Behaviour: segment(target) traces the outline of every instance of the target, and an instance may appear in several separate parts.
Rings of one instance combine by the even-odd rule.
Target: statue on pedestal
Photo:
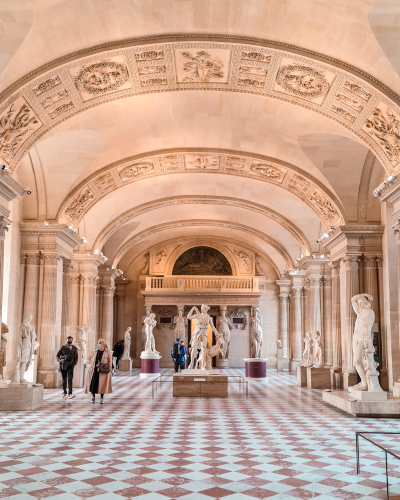
[[[141,332],[141,348],[143,352],[145,350],[146,342],[146,326],[144,322],[147,316],[148,315],[144,315],[141,320],[142,325]]]
[[[123,354],[122,359],[130,359],[131,339],[131,335],[130,333],[132,328],[131,327],[127,327],[127,328],[124,335],[124,350]]]
[[[212,368],[211,362],[213,357],[217,355],[221,352],[225,355],[225,353],[222,348],[223,340],[223,334],[218,332],[215,327],[211,318],[207,313],[210,307],[206,305],[201,305],[201,312],[195,307],[192,308],[188,314],[187,319],[196,319],[196,325],[191,340],[191,361],[188,369],[196,368],[203,370],[211,370]],[[208,327],[209,325],[216,336],[216,345],[211,347],[208,343]],[[194,360],[198,350],[201,350],[195,368],[194,366]]]
[[[352,387],[361,391],[378,392],[383,392],[378,379],[379,373],[377,370],[378,363],[375,362],[374,357],[375,349],[373,345],[373,337],[372,328],[375,317],[374,311],[370,308],[374,297],[364,293],[352,297],[352,305],[357,317],[355,324],[353,339],[353,359],[354,365],[361,379],[360,383]]]
[[[32,362],[35,349],[37,336],[35,330],[30,324],[33,318],[33,315],[28,315],[24,319],[20,329],[20,333],[18,342],[17,355],[18,360],[16,365],[14,379],[15,383],[23,383],[25,374]]]
[[[145,318],[144,323],[146,330],[146,342],[144,351],[145,353],[158,355],[160,353],[159,352],[155,350],[155,341],[153,333],[153,328],[156,326],[157,322],[155,319],[155,313],[151,313]]]
[[[229,318],[226,315],[226,307],[221,307],[221,316],[217,320],[217,329],[220,334],[222,334],[223,343],[222,346],[223,350],[225,353],[224,358],[227,359],[229,354],[230,336]]]
[[[87,335],[91,329],[86,327],[86,324],[82,324],[84,325],[78,326],[77,341],[76,346],[81,352],[85,363],[89,362],[88,358],[87,357],[87,343],[88,345]]]
[[[280,340],[276,340],[277,348],[279,349],[283,347],[282,345],[282,341]]]
[[[0,346],[0,380],[5,378],[4,377],[4,369],[6,365],[6,361],[7,341],[7,334],[9,331],[8,326],[4,323],[3,322],[1,327]]]
[[[321,335],[319,331],[315,331],[314,348],[314,352],[316,360],[316,367],[321,368],[323,363],[322,358],[322,350],[321,339]]]
[[[302,363],[298,366],[306,367],[310,367],[313,365],[311,353],[311,350],[313,342],[311,331],[307,331],[309,332],[306,332],[305,337],[303,340],[305,347],[303,353],[303,358]]]
[[[259,314],[258,308],[253,308],[252,315],[251,320],[252,318],[251,342],[251,358],[261,358],[261,350],[262,346],[263,334],[261,326],[262,324],[262,320]]]
[[[186,345],[186,331],[188,321],[187,318],[183,317],[183,306],[178,306],[178,315],[174,317],[174,324],[176,325],[174,330],[174,334],[175,338],[179,338],[180,340],[184,340]]]

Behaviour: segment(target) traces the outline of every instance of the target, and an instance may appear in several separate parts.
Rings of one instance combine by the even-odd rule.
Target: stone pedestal
[[[395,382],[393,385],[393,397],[398,398],[400,398],[400,382]]]
[[[175,374],[173,377],[173,396],[176,397],[228,397],[228,376],[220,374],[212,375],[193,375],[183,373],[185,374]]]
[[[308,367],[307,370],[307,387],[314,389],[331,389],[331,378],[330,369],[326,368]]]
[[[360,401],[371,401],[369,402],[378,401],[386,401],[387,399],[387,393],[383,391],[379,392],[375,392],[363,391],[351,388],[348,389],[348,390],[351,397],[352,397]]]
[[[161,357],[157,354],[148,354],[143,351],[140,357],[141,359],[141,372],[140,377],[142,378],[159,376],[160,372],[159,365]]]
[[[323,401],[331,405],[356,417],[395,418],[400,418],[400,400],[389,395],[387,395],[387,401],[364,401],[356,400],[348,390],[337,390],[339,391],[324,392],[322,393]]]
[[[261,380],[266,378],[266,368],[267,358],[244,358],[245,364],[245,375],[246,379],[251,380]]]
[[[121,359],[119,363],[119,370],[122,371],[131,371],[132,369],[132,359],[130,358],[126,359]],[[142,368],[143,366],[143,359],[142,361]]]
[[[84,383],[85,367],[84,358],[80,357],[77,364],[74,368],[73,383],[73,388],[79,388],[83,387]]]
[[[31,364],[29,368],[25,373],[24,378],[25,381],[32,384],[36,384],[37,382],[37,371],[38,359],[38,355],[34,354],[36,355],[33,355],[33,359]]]
[[[338,388],[342,388],[343,382],[343,377],[342,370],[340,369],[336,369],[332,368],[330,369],[331,377],[331,386],[334,387]]]
[[[277,348],[277,371],[279,372],[283,372],[283,348]]]
[[[225,369],[229,368],[229,360],[225,358],[220,359],[220,358],[217,357],[217,363],[216,361],[217,368],[224,369],[225,367]]]
[[[43,394],[44,386],[40,384],[23,383],[21,384],[10,383],[5,385],[0,386],[0,411],[30,411],[38,409],[43,405]]]
[[[301,366],[297,366],[297,385],[301,386],[302,387],[306,387],[307,385],[307,367]]]
[[[356,373],[350,372],[346,372],[344,373],[343,374],[343,389],[347,390],[348,388],[357,384],[357,377]]]

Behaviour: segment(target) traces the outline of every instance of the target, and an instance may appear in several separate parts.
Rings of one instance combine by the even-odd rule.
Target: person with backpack
[[[72,336],[68,336],[66,340],[66,344],[61,347],[57,353],[56,356],[60,364],[60,368],[62,376],[63,384],[63,392],[62,399],[71,399],[75,397],[72,392],[73,378],[73,374],[74,368],[78,362],[79,357],[77,347],[72,344],[73,338]],[[68,386],[68,395],[67,397],[67,384]]]
[[[176,338],[173,346],[171,350],[171,356],[174,362],[175,368],[175,373],[178,373],[179,369],[179,367],[181,371],[185,369],[185,350],[184,346],[181,345],[180,340],[179,338]]]

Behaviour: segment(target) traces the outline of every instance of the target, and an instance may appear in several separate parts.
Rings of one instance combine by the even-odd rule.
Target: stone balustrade
[[[196,290],[207,290],[207,292],[213,292],[228,291],[236,292],[239,290],[245,293],[246,291],[251,292],[258,291],[258,278],[214,277],[146,277],[146,292],[157,291],[157,292],[168,291],[178,291],[186,292]]]

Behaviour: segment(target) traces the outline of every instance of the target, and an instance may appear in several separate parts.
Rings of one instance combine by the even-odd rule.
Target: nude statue
[[[311,349],[313,341],[311,331],[307,331],[309,332],[306,332],[305,337],[303,340],[305,347],[303,353],[303,358],[302,362],[299,366],[307,367],[311,367],[312,365]]]
[[[316,360],[316,366],[318,367],[322,367],[322,362],[323,364],[322,357],[322,350],[321,339],[321,335],[319,331],[316,331],[315,334],[314,345],[313,343],[314,348],[314,352]]]
[[[214,325],[211,317],[207,313],[210,308],[206,305],[201,305],[201,312],[194,306],[190,311],[187,317],[189,320],[196,319],[196,325],[191,340],[191,361],[188,369],[192,369],[193,367],[195,356],[199,348],[201,352],[199,357],[200,363],[198,361],[195,368],[205,369],[208,364],[206,353],[208,346],[208,327],[209,325],[218,338],[219,334]]]
[[[251,345],[251,358],[261,358],[261,350],[262,346],[263,334],[261,326],[262,324],[262,320],[258,312],[258,308],[254,308],[252,315],[252,322]]]
[[[222,344],[222,348],[225,353],[224,358],[227,359],[229,354],[230,336],[229,319],[226,315],[226,308],[221,308],[221,315],[217,321],[217,329],[222,336],[223,343]]]
[[[7,340],[7,334],[9,331],[8,326],[4,323],[3,322],[1,327],[0,346],[0,379],[4,379],[4,369],[6,365]]]
[[[123,354],[122,359],[130,359],[131,338],[131,334],[130,333],[132,329],[131,327],[127,327],[127,328],[124,335],[124,350]]]
[[[15,370],[14,379],[15,383],[24,383],[24,379],[25,373],[29,368],[31,364],[35,349],[35,343],[37,338],[35,330],[30,324],[33,318],[33,316],[29,314],[23,321],[22,325],[21,325],[17,351],[17,357],[18,361]]]
[[[151,313],[145,318],[144,322],[146,329],[146,339],[145,352],[149,353],[158,354],[160,353],[155,350],[155,341],[153,333],[153,328],[156,326],[157,322],[155,319],[155,313]]]
[[[179,338],[180,340],[184,340],[186,344],[186,332],[187,320],[183,315],[183,308],[182,306],[178,306],[178,315],[174,317],[174,324],[176,325],[174,330],[174,334],[175,338]]]

